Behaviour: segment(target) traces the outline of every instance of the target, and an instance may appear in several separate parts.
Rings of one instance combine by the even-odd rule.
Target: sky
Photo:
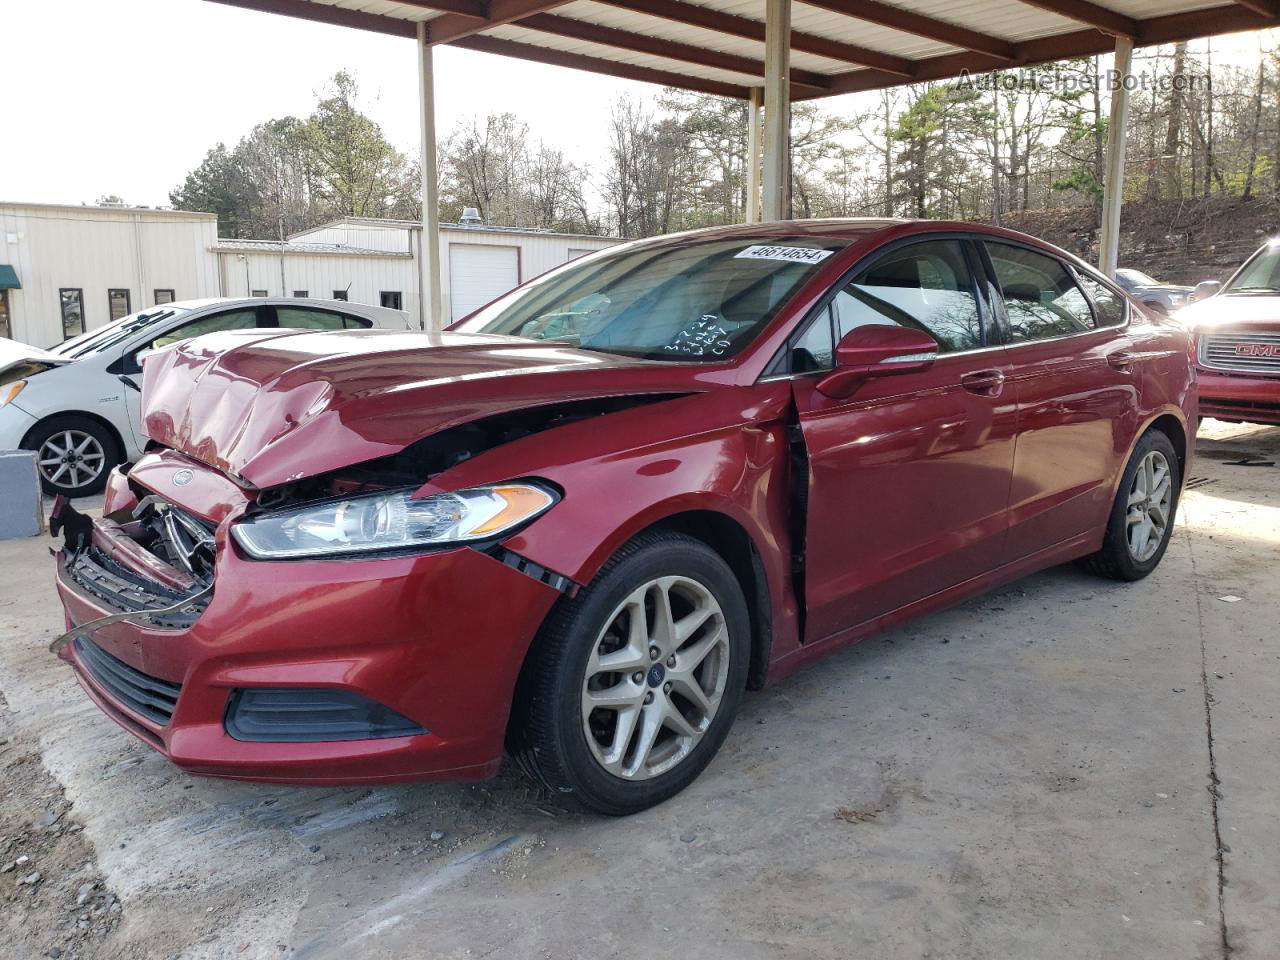
[[[80,204],[111,194],[137,205],[167,205],[168,194],[217,142],[233,145],[257,123],[276,117],[308,115],[330,76],[344,68],[358,77],[364,110],[378,122],[392,143],[409,155],[418,151],[417,51],[410,40],[243,10],[201,0],[62,0],[7,5],[4,14],[5,137],[0,154],[0,200]],[[604,157],[603,136],[611,105],[622,94],[651,102],[659,90],[652,85],[445,47],[436,50],[437,130],[441,139],[460,121],[508,110],[528,124],[534,136],[561,147],[572,161],[598,166]],[[1257,57],[1257,35],[1214,40],[1214,51]],[[852,109],[851,97],[826,100],[827,110]]]
[[[232,146],[257,123],[285,115],[307,116],[330,76],[342,68],[356,74],[365,111],[380,123],[390,142],[406,153],[418,154],[417,52],[411,40],[248,11],[199,0],[60,0],[4,5],[4,147],[0,151],[0,200],[80,204],[111,193],[138,205],[167,205],[168,194],[219,140]],[[652,98],[658,89],[650,85],[446,47],[436,51],[437,131],[441,139],[458,120],[507,110],[519,115],[541,138],[559,145],[574,159],[598,160],[604,123],[613,101],[622,94]]]

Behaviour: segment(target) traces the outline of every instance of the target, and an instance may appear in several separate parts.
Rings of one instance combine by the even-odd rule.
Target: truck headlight
[[[251,556],[258,559],[280,559],[409,550],[424,547],[453,545],[492,539],[530,520],[556,504],[558,497],[547,489],[525,482],[482,487],[414,499],[411,490],[385,491],[326,501],[264,514],[236,523],[231,530],[236,542]]]

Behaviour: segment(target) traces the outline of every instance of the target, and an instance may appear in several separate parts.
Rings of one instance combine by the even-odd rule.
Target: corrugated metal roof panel
[[[587,0],[577,0],[554,10],[555,15],[607,27],[750,58],[762,62],[764,57],[764,46],[762,42],[670,21],[662,18]],[[824,73],[837,73],[849,69],[850,63],[794,50],[791,58],[793,67]]]
[[[435,11],[422,7],[390,0],[310,0],[317,4],[340,7],[349,10],[415,21],[426,21],[442,15],[439,11]]]
[[[485,35],[518,42],[532,44],[546,49],[598,58],[618,63],[677,73],[685,76],[740,85],[759,84],[761,77],[696,65],[683,61],[623,50],[614,47],[554,35],[514,25],[502,26],[486,31]]]
[[[1136,19],[1142,19],[1222,6],[1221,0],[1159,0],[1153,4],[1150,0],[1105,0],[1101,5]]]

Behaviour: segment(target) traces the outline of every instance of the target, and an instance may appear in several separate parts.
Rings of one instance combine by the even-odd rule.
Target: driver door
[[[800,369],[823,364],[832,342],[862,324],[896,324],[925,330],[939,342],[939,356],[927,370],[866,379],[847,400],[827,397],[815,388],[823,373],[795,377],[793,389],[808,462],[808,498],[804,553],[805,643],[838,634],[993,569],[1003,562],[1016,416],[1004,347],[999,345],[988,307],[986,279],[980,279],[975,252],[964,239],[929,239],[893,249],[845,281],[793,349]]]

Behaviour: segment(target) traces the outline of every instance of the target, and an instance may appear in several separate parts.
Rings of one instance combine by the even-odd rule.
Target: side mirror
[[[1188,298],[1188,302],[1196,302],[1214,296],[1221,290],[1222,286],[1221,282],[1214,280],[1207,280],[1198,283]]]
[[[938,345],[932,336],[922,331],[893,325],[868,325],[855,328],[841,339],[835,350],[835,369],[816,384],[816,389],[827,396],[840,399],[850,396],[859,384],[866,378],[914,372],[927,369],[937,357]]]

